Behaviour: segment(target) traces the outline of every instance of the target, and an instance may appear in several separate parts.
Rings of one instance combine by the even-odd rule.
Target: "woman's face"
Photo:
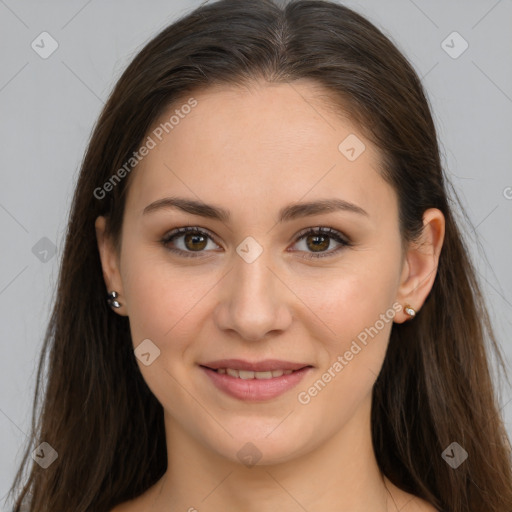
[[[316,88],[305,81],[278,85],[256,84],[250,89],[219,87],[193,95],[197,103],[193,108],[181,108],[187,99],[168,110],[148,133],[155,144],[134,171],[127,197],[120,254],[108,284],[120,293],[121,313],[129,316],[134,348],[143,342],[137,360],[144,379],[165,410],[167,430],[186,434],[193,442],[212,453],[236,461],[261,459],[259,463],[274,463],[305,454],[339,433],[365,431],[368,424],[372,388],[383,362],[393,321],[406,319],[399,304],[405,273],[395,190],[379,175],[379,155],[372,144],[351,124],[315,101]],[[226,358],[261,364],[260,371],[277,370],[291,363],[307,369],[267,380],[269,374],[233,376],[204,368]],[[212,208],[182,209],[159,203],[168,198],[205,203]],[[341,202],[331,210],[298,205],[334,200]],[[159,124],[168,121],[178,108],[179,113],[166,134]],[[176,229],[189,226],[201,231],[174,235]],[[215,208],[225,213],[220,219],[212,214]],[[330,234],[313,232],[319,228],[330,228]],[[244,364],[230,362],[235,371]],[[271,366],[266,360],[285,361]]]

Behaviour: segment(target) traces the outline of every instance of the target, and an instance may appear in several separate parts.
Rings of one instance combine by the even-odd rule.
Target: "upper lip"
[[[305,363],[295,362],[273,359],[269,359],[252,362],[240,359],[223,359],[209,362],[200,365],[211,369],[228,368],[241,370],[258,372],[261,371],[284,370],[298,370],[307,366],[312,366]]]

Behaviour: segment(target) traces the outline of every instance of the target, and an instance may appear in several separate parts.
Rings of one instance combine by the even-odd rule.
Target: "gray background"
[[[0,68],[1,154],[0,220],[1,240],[0,295],[1,356],[0,361],[0,503],[9,488],[25,442],[29,426],[37,362],[55,288],[71,196],[88,137],[106,97],[127,64],[150,38],[180,15],[200,5],[200,0],[116,1],[30,1],[0,0]],[[416,0],[342,2],[356,9],[384,30],[412,62],[424,82],[430,98],[442,146],[444,164],[474,227],[466,227],[478,270],[508,367],[512,361],[512,346],[510,335],[512,312],[512,158],[512,0],[434,1]],[[44,60],[30,45],[45,30],[59,43],[56,51]],[[469,48],[457,58],[452,58],[441,44],[454,30],[468,42]],[[503,386],[499,398],[509,431],[512,435],[512,389]],[[461,49],[461,40],[450,38],[446,42],[454,53]],[[82,300],[78,289],[74,300]]]

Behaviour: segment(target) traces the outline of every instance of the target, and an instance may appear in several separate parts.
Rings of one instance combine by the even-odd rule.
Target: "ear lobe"
[[[436,275],[445,232],[445,218],[440,210],[432,208],[425,211],[423,217],[423,230],[418,240],[411,242],[406,252],[397,299],[402,305],[402,310],[395,316],[395,323],[401,323],[411,318],[403,309],[407,304],[418,312],[424,303],[432,288]]]
[[[98,216],[95,222],[96,235],[99,253],[103,272],[103,276],[107,290],[105,294],[105,300],[107,300],[107,292],[115,291],[120,295],[119,300],[121,303],[121,308],[116,308],[115,311],[125,317],[123,302],[123,290],[122,281],[119,269],[119,258],[110,238],[106,234],[106,218],[103,216]]]

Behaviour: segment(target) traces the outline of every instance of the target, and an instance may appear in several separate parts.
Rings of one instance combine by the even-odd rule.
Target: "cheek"
[[[215,280],[211,273],[206,272],[199,267],[181,268],[169,262],[161,255],[155,256],[141,250],[132,252],[123,265],[123,288],[128,301],[128,312],[134,345],[147,338],[152,339],[159,346],[168,350],[176,351],[183,349],[181,340],[193,339],[193,329],[198,327],[197,316],[201,310],[201,302],[215,284]]]
[[[150,339],[158,348],[160,354],[147,366],[137,359],[139,368],[146,383],[160,403],[165,404],[166,410],[179,410],[191,398],[180,383],[186,382],[189,377],[189,363],[193,363],[191,350],[194,346],[194,341],[200,338],[199,333],[202,323],[199,317],[205,315],[203,299],[216,283],[211,273],[201,272],[198,267],[185,270],[169,263],[164,256],[151,256],[150,251],[131,251],[130,257],[125,259],[123,266],[123,288],[129,303],[128,310],[132,340],[135,349],[143,340]],[[202,411],[196,410],[198,417]]]
[[[389,317],[393,311],[392,306],[396,298],[400,274],[400,256],[398,251],[390,251],[388,255],[381,251],[362,251],[352,253],[337,269],[330,269],[317,279],[297,280],[295,289],[298,296],[302,297],[313,313],[329,328],[326,332],[328,339],[332,337],[333,345],[337,348],[356,336],[367,327],[371,326],[387,311]]]
[[[323,296],[316,310],[323,323],[328,326],[327,335],[321,338],[323,351],[322,357],[319,361],[323,370],[330,369],[331,374],[344,375],[338,382],[345,381],[344,385],[353,386],[359,382],[371,385],[372,375],[376,377],[384,359],[394,316],[392,287],[381,282],[382,286],[370,285],[355,278],[339,281],[339,286],[333,289],[327,296]]]
[[[400,246],[398,242],[395,246],[381,246],[381,250],[353,252],[336,272],[336,277],[331,273],[330,277],[316,284],[313,293],[309,293],[311,309],[329,329],[323,329],[325,336],[318,337],[322,342],[322,353],[319,359],[322,375],[317,387],[319,392],[324,386],[330,388],[322,396],[337,400],[343,396],[344,412],[351,410],[370,391],[384,360],[395,313],[397,292],[400,274]]]
[[[336,431],[353,417],[362,404],[366,402],[382,366],[385,357],[395,312],[394,308],[393,282],[366,274],[362,275],[352,274],[350,278],[339,279],[336,286],[332,287],[329,293],[318,298],[317,311],[321,319],[329,328],[327,336],[318,338],[322,341],[316,346],[319,366],[313,378],[303,382],[297,392],[297,401],[307,410],[307,417],[322,417],[323,428],[329,431]]]

